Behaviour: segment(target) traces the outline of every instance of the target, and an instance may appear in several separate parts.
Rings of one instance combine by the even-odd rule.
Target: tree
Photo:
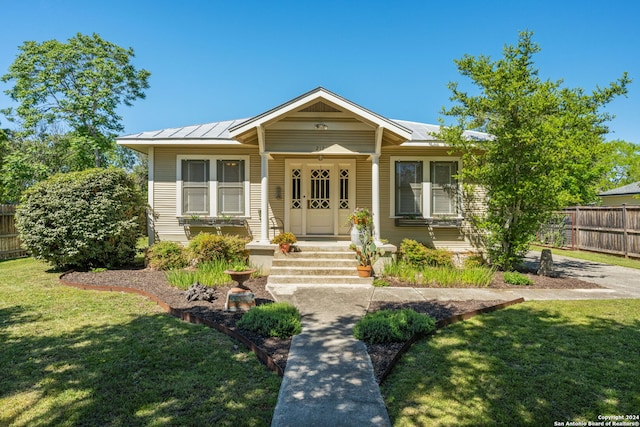
[[[608,153],[604,160],[607,165],[608,172],[604,177],[599,189],[604,191],[636,182],[640,182],[640,146],[623,140],[613,140],[606,143],[607,148],[606,151]]]
[[[134,100],[145,97],[144,90],[148,88],[149,71],[142,69],[137,71],[129,61],[135,56],[132,48],[125,49],[102,39],[97,33],[89,36],[78,33],[66,43],[51,40],[40,43],[28,41],[18,48],[21,52],[2,78],[4,82],[14,81],[14,86],[5,93],[20,104],[13,112],[10,108],[3,113],[14,120],[16,116],[21,119],[27,135],[33,135],[40,125],[61,122],[71,129],[70,136],[74,138],[76,149],[93,152],[93,163],[99,168],[116,148],[115,138],[123,129],[121,118],[116,111],[120,104],[130,106]]]
[[[461,152],[463,165],[460,175],[465,187],[466,194],[473,194],[472,188],[479,186],[485,189],[485,208],[482,213],[474,214],[467,212],[473,224],[482,232],[490,260],[498,267],[508,270],[513,269],[521,263],[538,226],[552,211],[570,204],[592,199],[596,191],[596,184],[605,172],[603,135],[608,132],[606,125],[611,116],[599,110],[617,96],[626,94],[630,80],[626,73],[605,88],[597,88],[589,96],[580,88],[564,88],[561,81],[541,80],[535,67],[533,57],[541,49],[532,41],[532,32],[521,32],[516,46],[505,45],[502,59],[494,61],[485,56],[476,57],[465,55],[455,62],[461,74],[469,78],[479,90],[479,95],[471,95],[461,90],[456,82],[448,83],[454,104],[451,108],[442,110],[443,115],[456,118],[456,124],[447,128],[442,120],[441,132],[444,139]],[[489,133],[492,137],[485,140],[477,140],[463,136],[464,129],[473,129]]]

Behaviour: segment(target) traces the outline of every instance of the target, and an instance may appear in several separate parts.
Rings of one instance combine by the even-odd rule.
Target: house
[[[640,205],[640,182],[636,182],[631,184],[630,184],[606,191],[599,194],[603,202],[603,206],[620,206],[624,204],[629,205]]]
[[[368,207],[373,213],[376,239],[390,242],[387,249],[393,251],[403,238],[409,237],[433,246],[459,251],[470,250],[471,244],[465,233],[458,186],[454,176],[462,166],[460,156],[450,155],[450,148],[436,137],[439,126],[386,118],[323,88],[319,87],[252,118],[139,133],[118,138],[118,144],[148,154],[149,174],[150,237],[154,239],[186,242],[191,234],[214,226],[218,232],[247,234],[253,240],[248,246],[254,259],[274,253],[269,241],[279,230],[291,231],[300,239],[347,240],[350,232],[347,216],[357,207]],[[484,139],[488,135],[476,132],[466,132],[469,138]]]

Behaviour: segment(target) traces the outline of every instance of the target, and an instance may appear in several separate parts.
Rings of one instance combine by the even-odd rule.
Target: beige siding
[[[397,156],[436,157],[449,156],[447,147],[384,147],[380,159],[380,174],[381,228],[380,233],[382,238],[395,245],[399,245],[403,238],[410,238],[424,243],[429,246],[450,249],[456,251],[465,251],[474,249],[466,235],[466,231],[455,228],[435,228],[423,226],[417,227],[399,227],[395,225],[395,219],[390,214],[390,208],[393,202],[391,196],[390,181],[389,177],[392,169],[391,156]]]
[[[168,240],[186,243],[189,238],[189,234],[197,233],[201,231],[215,232],[213,228],[195,228],[189,230],[179,225],[176,213],[176,161],[177,155],[250,155],[250,176],[251,202],[249,224],[249,230],[246,231],[238,228],[226,228],[219,230],[224,233],[253,234],[259,236],[260,230],[258,212],[260,208],[260,157],[257,153],[257,148],[244,149],[235,147],[231,148],[210,149],[174,147],[156,147],[154,151],[154,208],[153,213],[156,238],[160,240]]]
[[[319,152],[327,149],[334,152],[341,148],[353,152],[360,152],[369,153],[373,152],[374,147],[375,135],[375,131],[307,131],[299,130],[295,131],[285,130],[266,130],[266,151],[277,152],[298,152],[302,153]]]
[[[631,205],[640,205],[640,195],[622,195],[618,196],[601,196],[603,202],[602,203],[603,206],[621,206],[622,204]]]

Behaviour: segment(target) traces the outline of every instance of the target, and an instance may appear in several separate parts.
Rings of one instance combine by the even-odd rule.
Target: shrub
[[[533,285],[533,281],[528,277],[520,273],[516,272],[503,272],[503,278],[506,283],[516,285]]]
[[[238,323],[238,327],[252,331],[264,336],[274,337],[287,338],[300,333],[302,329],[301,317],[298,309],[289,303],[281,302],[259,305],[246,312]]]
[[[178,243],[169,241],[161,241],[150,247],[147,254],[148,266],[157,270],[167,270],[184,268],[189,263],[185,253],[183,246]]]
[[[403,239],[400,246],[400,255],[403,261],[415,266],[425,266],[425,265],[438,267],[443,266],[453,266],[452,253],[444,249],[434,249],[428,248],[423,244],[411,239]]]
[[[464,259],[463,264],[464,269],[475,268],[484,266],[488,265],[482,254],[473,254]]]
[[[387,280],[379,278],[375,278],[373,281],[373,286],[376,287],[386,287],[390,286],[389,282]]]
[[[188,249],[188,254],[196,263],[207,262],[215,260],[223,260],[231,263],[238,262],[246,262],[248,256],[245,247],[247,241],[243,237],[231,235],[217,235],[209,233],[199,233],[189,242]]]
[[[404,309],[400,310],[384,310],[368,313],[355,324],[354,331],[355,338],[372,344],[390,342],[405,342],[415,335],[429,333],[435,329],[435,319],[429,316],[418,313],[410,309]]]
[[[142,233],[142,222],[144,214],[144,205],[141,194],[132,179],[120,169],[105,169],[91,169],[83,171],[57,175],[36,184],[25,192],[17,209],[16,222],[23,243],[33,256],[46,261],[59,268],[78,268],[85,269],[125,265],[134,261],[137,239]]]

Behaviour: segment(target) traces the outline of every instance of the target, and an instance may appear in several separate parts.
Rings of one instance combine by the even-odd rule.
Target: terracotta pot
[[[289,253],[290,251],[291,244],[289,243],[281,243],[279,246],[280,249],[282,253]]]
[[[369,265],[367,266],[358,265],[357,268],[359,276],[360,277],[371,277],[372,273],[372,266]]]

